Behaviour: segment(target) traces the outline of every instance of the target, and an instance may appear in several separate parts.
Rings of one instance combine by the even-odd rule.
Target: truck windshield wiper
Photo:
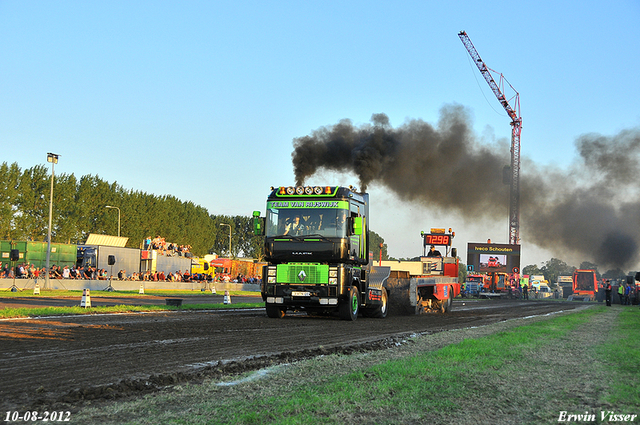
[[[275,237],[277,239],[281,239],[279,238],[285,239],[289,239],[297,241],[304,241],[304,237],[303,236],[285,235],[280,235]]]
[[[325,241],[332,242],[334,242],[333,241],[325,236],[321,235],[316,233],[317,234],[309,234],[304,236],[307,237],[317,237]]]

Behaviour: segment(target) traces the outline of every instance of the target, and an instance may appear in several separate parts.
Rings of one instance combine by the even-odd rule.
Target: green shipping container
[[[46,252],[46,243],[42,242],[27,242],[26,251],[28,253],[41,253]]]
[[[46,266],[47,242],[32,242],[0,241],[0,263],[6,263],[10,262],[10,251],[18,248],[20,255],[19,259],[17,263],[27,263],[32,264],[38,268]],[[66,265],[71,266],[75,265],[77,260],[77,246],[72,244],[52,243],[49,261],[50,265],[56,265],[63,267]]]
[[[44,252],[37,252],[27,251],[26,255],[25,256],[25,260],[31,263],[32,262],[37,261],[41,261],[46,259],[46,253]]]
[[[13,242],[13,249],[17,249],[22,253],[26,252],[27,248],[27,242]]]

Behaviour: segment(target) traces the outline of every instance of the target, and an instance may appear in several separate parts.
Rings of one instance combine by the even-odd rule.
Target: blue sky
[[[237,1],[233,2],[185,1],[34,2],[0,0],[0,162],[17,162],[22,169],[46,162],[46,152],[61,154],[55,173],[92,174],[121,186],[159,195],[168,194],[202,205],[213,214],[250,215],[253,210],[264,210],[268,187],[293,184],[292,140],[348,117],[356,125],[368,123],[374,113],[387,113],[394,128],[413,118],[436,124],[443,105],[460,104],[469,110],[477,136],[488,143],[510,141],[510,122],[468,55],[457,34],[464,29],[489,67],[502,73],[519,92],[523,122],[522,140],[523,174],[528,160],[540,167],[567,168],[576,160],[575,139],[586,133],[609,135],[640,126],[640,68],[639,1],[559,1],[517,2],[346,1],[301,2]],[[382,188],[371,185],[371,228],[385,238],[392,256],[403,257],[421,254],[419,232],[434,227],[453,227],[457,232],[456,243],[464,259],[467,242],[508,242],[507,213],[493,222],[467,222],[454,214],[403,203]],[[542,262],[563,255],[529,245],[523,234],[523,265]],[[312,184],[358,184],[354,176],[324,173],[307,180]]]

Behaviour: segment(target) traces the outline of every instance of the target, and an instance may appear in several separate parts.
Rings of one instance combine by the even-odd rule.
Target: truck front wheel
[[[268,317],[271,318],[283,318],[285,314],[285,313],[284,309],[275,305],[271,304],[266,304],[266,312]]]
[[[359,294],[357,289],[355,286],[351,286],[348,291],[346,299],[341,303],[339,307],[339,311],[341,319],[345,320],[356,321],[359,311],[360,302],[359,299]]]

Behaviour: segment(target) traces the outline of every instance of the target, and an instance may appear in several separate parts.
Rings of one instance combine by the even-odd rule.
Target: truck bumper
[[[325,298],[311,297],[308,299],[296,299],[292,297],[267,297],[266,302],[270,304],[285,305],[308,306],[338,306],[338,298]]]
[[[265,288],[265,301],[270,304],[298,306],[303,307],[337,306],[339,294],[337,285],[315,285],[311,286],[289,285],[270,285]]]

